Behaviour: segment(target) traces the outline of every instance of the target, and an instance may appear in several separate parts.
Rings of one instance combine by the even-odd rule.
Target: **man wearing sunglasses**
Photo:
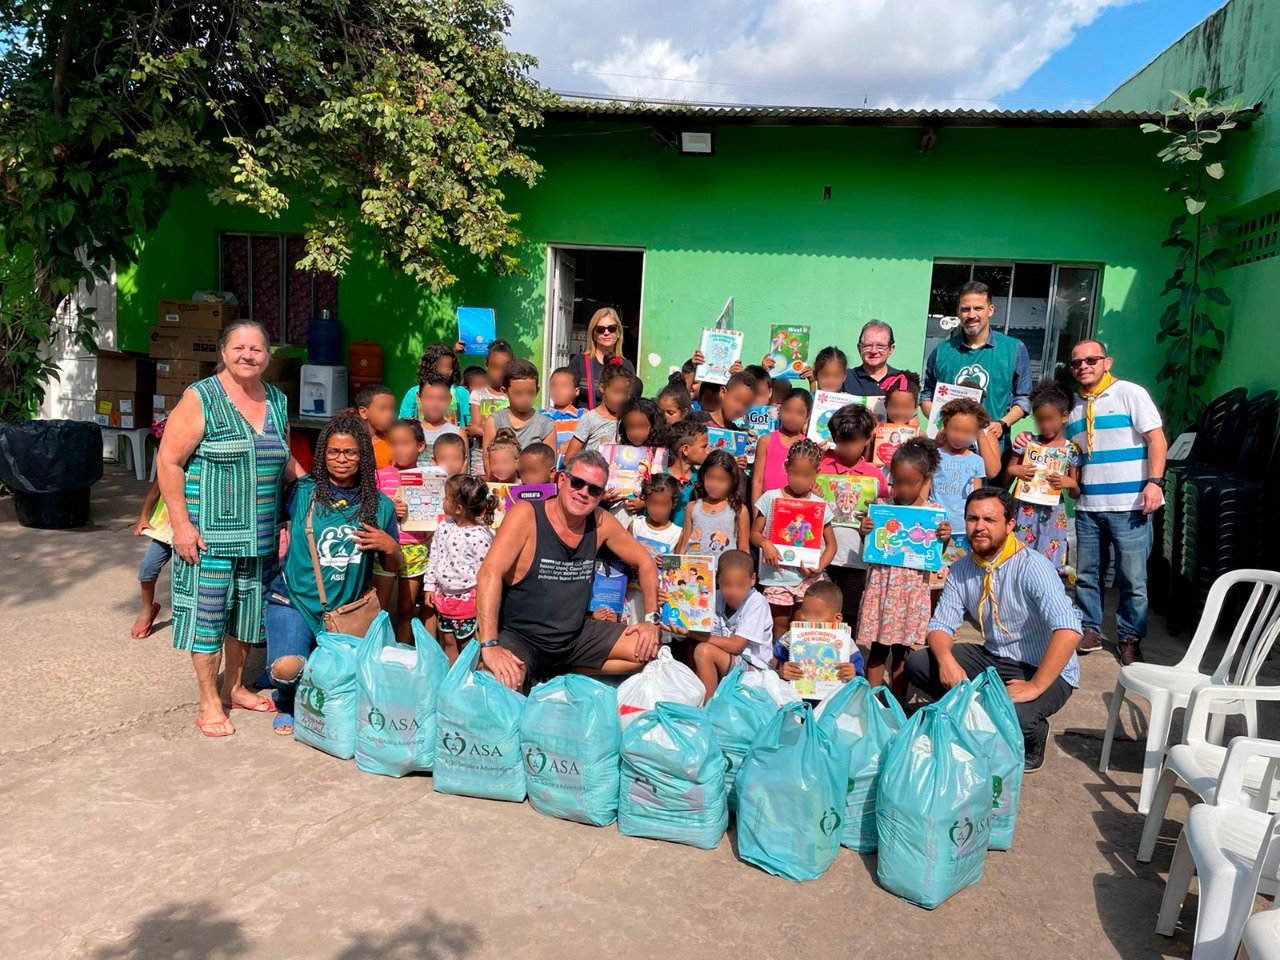
[[[509,688],[527,690],[530,685],[573,670],[630,673],[656,657],[659,645],[657,569],[650,555],[599,502],[608,479],[609,465],[598,453],[583,451],[569,458],[557,479],[557,496],[544,502],[515,504],[507,513],[477,576],[477,619],[483,665]],[[629,626],[587,618],[597,555],[606,550],[621,562],[636,567],[646,613],[643,622]]]
[[[1109,549],[1114,546],[1119,603],[1117,613],[1117,655],[1122,666],[1143,660],[1140,644],[1147,631],[1147,564],[1152,545],[1151,515],[1162,506],[1167,444],[1159,411],[1145,388],[1111,376],[1113,360],[1100,340],[1083,340],[1072,349],[1070,370],[1079,387],[1066,427],[1067,436],[1085,454],[1080,478],[1081,492],[1076,509],[1077,565],[1077,602],[1081,610],[1084,630],[1077,652],[1086,654],[1102,647],[1103,592]]]

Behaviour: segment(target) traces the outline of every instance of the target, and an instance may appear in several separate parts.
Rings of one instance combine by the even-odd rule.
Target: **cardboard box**
[[[155,380],[154,389],[150,392],[168,395],[177,395],[197,381],[214,375],[216,364],[208,361],[186,360],[156,360],[155,365]]]
[[[114,352],[99,352],[97,356],[97,386],[98,390],[147,394],[154,392],[155,372],[154,364],[145,356],[138,354],[129,354]]]
[[[192,360],[210,362],[216,362],[219,332],[215,330],[175,327],[155,326],[150,329],[150,356],[155,359],[172,360]]]
[[[153,419],[158,419],[168,415],[178,403],[181,398],[181,393],[177,394],[155,394],[152,398],[152,409]]]
[[[169,299],[162,299],[159,303],[159,325],[164,327],[220,331],[238,319],[238,305],[230,304],[217,301],[200,301]]]
[[[95,421],[101,426],[119,427],[125,429],[132,429],[149,426],[151,421],[150,412],[150,394],[121,391],[98,390],[95,395]]]

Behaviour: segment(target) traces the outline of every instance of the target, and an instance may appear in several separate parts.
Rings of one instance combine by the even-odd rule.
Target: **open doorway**
[[[644,262],[644,250],[634,248],[597,247],[552,244],[548,246],[547,334],[544,356],[545,374],[567,363],[571,355],[585,352],[587,348],[587,324],[594,312],[603,307],[613,307],[620,315],[623,331],[622,353],[638,370]]]

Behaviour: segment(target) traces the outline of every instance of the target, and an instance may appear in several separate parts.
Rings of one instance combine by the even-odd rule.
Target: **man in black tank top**
[[[608,478],[608,463],[597,453],[583,451],[570,458],[557,478],[557,497],[544,502],[515,504],[508,512],[479,571],[477,583],[477,619],[483,665],[511,689],[521,689],[576,668],[611,673],[631,673],[656,656],[659,644],[657,574],[652,558],[599,502]],[[598,553],[604,547],[621,561],[637,568],[646,614],[645,622],[629,626],[587,618]]]

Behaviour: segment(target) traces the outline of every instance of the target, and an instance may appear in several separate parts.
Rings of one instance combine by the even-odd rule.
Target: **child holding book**
[[[709,452],[700,469],[684,517],[683,530],[675,553],[715,557],[730,549],[745,550],[749,547],[750,527],[748,512],[739,495],[741,476],[736,460],[724,450]]]
[[[685,389],[683,380],[679,374],[673,374],[667,386],[658,394],[657,401],[668,427],[672,427],[681,420],[688,419],[694,411],[691,398],[689,392]]]
[[[378,488],[392,500],[399,527],[399,540],[403,562],[398,572],[388,572],[383,569],[376,555],[374,561],[374,583],[381,608],[389,611],[392,592],[398,587],[396,602],[397,617],[395,630],[397,642],[408,645],[414,644],[411,623],[417,613],[423,575],[427,566],[430,535],[427,531],[411,531],[404,529],[407,508],[401,492],[401,471],[417,468],[425,443],[421,424],[416,420],[398,420],[389,428],[387,438],[392,456],[392,464],[377,470]]]
[[[435,533],[422,585],[424,607],[433,607],[439,615],[439,640],[451,664],[455,661],[461,648],[476,635],[476,585],[478,572],[492,542],[493,534],[490,525],[498,504],[483,480],[463,475],[450,477],[445,486],[444,510],[447,516]]]
[[[869,438],[874,435],[876,419],[869,409],[857,404],[850,404],[834,412],[829,422],[832,447],[824,454],[819,472],[824,474],[873,478],[876,484],[876,498],[881,499],[890,496],[887,480],[883,471],[869,462],[865,455]],[[865,584],[866,566],[862,559],[862,536],[860,528],[841,524],[833,526],[836,542],[836,552],[827,573],[841,590],[843,619],[852,627],[857,625]]]
[[[516,434],[511,428],[502,428],[493,436],[486,451],[487,471],[487,481],[494,483],[507,484],[518,483],[518,459],[522,448]]]
[[[747,662],[747,669],[768,669],[772,664],[773,626],[769,604],[756,588],[755,562],[748,552],[732,548],[720,554],[716,567],[715,613],[711,633],[689,633],[692,665],[706,691],[706,701],[713,695],[721,679],[738,663]]]
[[[807,438],[796,441],[788,451],[786,461],[787,482],[782,488],[766,491],[755,503],[756,513],[751,532],[751,543],[760,550],[760,571],[758,580],[771,607],[775,639],[784,633],[795,610],[812,584],[825,577],[824,572],[835,554],[836,544],[831,524],[832,514],[830,507],[813,489],[822,459],[822,449],[813,441]],[[774,505],[779,498],[814,501],[824,504],[823,547],[817,566],[782,566],[780,553],[769,538],[772,526]]]
[[[618,421],[616,444],[664,450],[667,444],[668,429],[661,409],[655,401],[647,398],[631,397],[626,401]],[[601,502],[624,526],[628,518],[641,512],[644,508],[643,498],[636,496],[622,496],[608,491]]]
[[[467,459],[467,442],[461,434],[442,434],[437,438],[432,451],[432,464],[444,470],[446,475],[450,477],[466,472],[468,464]]]
[[[447,434],[455,435],[463,439],[465,452],[465,436],[462,428],[449,420],[449,403],[453,396],[448,378],[444,375],[435,371],[428,371],[422,375],[417,392],[417,416],[423,431],[423,451],[420,460],[427,463],[432,461],[435,444],[440,437]]]
[[[791,388],[779,404],[778,419],[778,429],[765,434],[758,439],[756,456],[751,476],[752,482],[751,502],[755,503],[765,491],[785,487],[787,480],[785,463],[787,454],[793,444],[805,436],[812,411],[812,393],[800,388]]]
[[[470,421],[465,430],[471,443],[471,474],[483,477],[485,470],[483,446],[485,420],[494,412],[506,404],[507,400],[504,390],[505,369],[508,362],[514,358],[514,350],[506,340],[499,338],[490,343],[485,362],[485,380],[483,384],[469,389],[470,409]]]
[[[842,612],[845,602],[843,594],[836,582],[820,581],[812,586],[801,603],[791,623],[814,623],[838,625],[846,622]],[[790,630],[774,646],[780,676],[789,683],[801,679],[803,674],[800,666],[790,659]],[[843,683],[847,683],[857,676],[866,676],[865,663],[861,653],[850,638],[850,660],[838,665],[838,679]]]
[[[1082,453],[1076,444],[1066,439],[1065,427],[1072,404],[1071,394],[1055,380],[1046,380],[1035,385],[1029,396],[1037,432],[1029,441],[1021,433],[1013,444],[1014,457],[1005,472],[1013,480],[1028,481],[1034,478],[1038,468],[1028,461],[1028,447],[1030,442],[1042,447],[1065,452],[1065,473],[1048,473],[1047,482],[1050,488],[1075,498],[1080,494],[1079,477],[1083,459]],[[1063,576],[1068,559],[1067,520],[1064,497],[1060,496],[1057,505],[1030,503],[1019,499],[1013,535],[1017,541],[1046,556]],[[1014,488],[1015,499],[1020,489]]]
[[[600,398],[598,405],[582,415],[566,448],[564,456],[566,460],[581,450],[598,451],[602,444],[616,442],[619,420],[632,394],[633,375],[620,365],[607,365],[602,373],[598,387]]]
[[[674,522],[683,529],[685,511],[691,497],[697,469],[704,463],[709,453],[708,432],[706,426],[688,419],[676,424],[672,429],[668,445],[669,457],[668,472],[680,485],[672,516]]]
[[[556,423],[556,442],[554,446],[558,456],[562,457],[576,427],[577,422],[585,411],[576,404],[577,396],[577,386],[576,377],[573,370],[567,366],[557,368],[551,375],[548,382],[548,390],[550,397],[550,406],[541,411]]]
[[[538,371],[529,360],[514,358],[507,363],[503,375],[503,389],[508,404],[487,418],[482,428],[483,444],[488,472],[488,448],[498,431],[508,430],[514,433],[520,448],[539,442],[554,446],[557,436],[557,427],[553,420],[535,408],[534,404],[539,390]]]
[[[521,450],[517,462],[517,471],[519,483],[529,485],[549,484],[554,482],[557,460],[556,451],[544,443],[534,443]]]
[[[965,499],[989,478],[994,479],[1000,474],[1001,460],[998,442],[986,431],[991,419],[982,406],[972,399],[958,398],[947,403],[940,415],[941,427],[937,438],[939,465],[931,483],[931,494],[947,511],[953,530],[964,530]],[[972,451],[976,440],[979,453]]]
[[[131,629],[131,638],[143,639],[151,635],[154,623],[162,607],[155,599],[156,584],[165,565],[170,561],[172,554],[172,545],[148,536],[146,551],[139,567],[138,578],[141,600],[141,609]],[[133,530],[134,537],[147,537],[146,531],[154,529],[151,520],[161,499],[158,481],[153,480],[144,498],[139,518]]]
[[[660,565],[659,557],[669,553],[676,553],[676,547],[683,533],[683,527],[671,519],[681,487],[680,482],[667,473],[660,473],[647,478],[642,485],[643,512],[628,521],[627,530],[654,557],[655,565]],[[643,598],[637,581],[628,586],[627,597],[628,623],[639,623],[644,613]],[[671,634],[666,633],[662,642],[669,642]]]
[[[890,690],[901,703],[905,703],[908,685],[904,668],[907,654],[924,643],[931,614],[930,574],[926,571],[869,563],[856,636],[859,644],[870,648],[866,669],[867,681],[873,686],[883,685],[888,669]],[[890,502],[899,505],[925,506],[941,510],[943,506],[930,500],[930,482],[938,468],[939,456],[936,444],[927,438],[915,437],[903,444],[895,454],[891,466],[893,482]],[[951,535],[950,523],[944,520],[938,528],[938,537],[945,547]],[[862,520],[861,535],[866,536],[873,530],[870,516]]]
[[[360,418],[364,421],[370,432],[376,464],[379,469],[391,464],[391,454],[387,439],[387,432],[396,418],[396,400],[393,391],[382,385],[370,385],[361,389],[356,396],[354,405]]]

